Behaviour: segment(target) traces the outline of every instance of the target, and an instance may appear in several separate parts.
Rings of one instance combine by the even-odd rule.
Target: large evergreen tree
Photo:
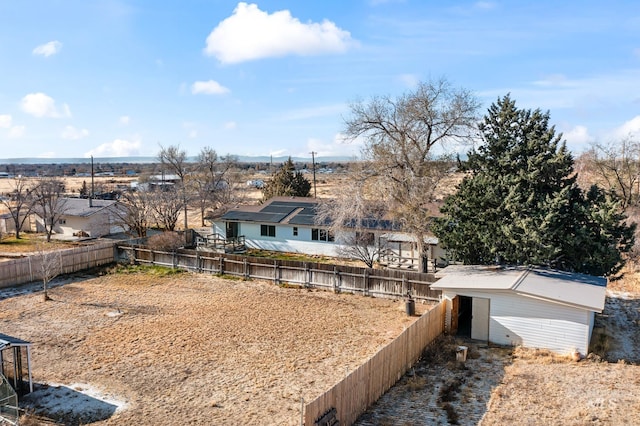
[[[461,183],[456,194],[449,197],[442,208],[443,217],[438,220],[434,230],[444,246],[465,263],[488,264],[496,262],[514,264],[533,264],[598,275],[610,274],[618,270],[623,263],[621,254],[632,247],[634,226],[625,225],[615,198],[596,187],[592,187],[586,194],[578,187],[573,169],[573,159],[561,138],[549,124],[549,113],[519,109],[508,95],[492,104],[480,127],[483,143],[477,150],[471,151],[465,167],[468,173]]]
[[[278,196],[291,196],[306,197],[310,196],[311,183],[304,177],[300,171],[296,171],[291,157],[289,157],[282,167],[275,172],[271,179],[263,189],[263,200]]]

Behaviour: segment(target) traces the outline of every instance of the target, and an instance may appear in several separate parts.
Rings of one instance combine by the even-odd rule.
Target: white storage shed
[[[441,278],[431,286],[442,291],[442,296],[447,302],[447,327],[450,332],[465,335],[475,339],[502,345],[519,345],[536,348],[545,348],[558,353],[572,353],[576,351],[583,355],[587,355],[594,324],[595,313],[604,310],[607,278],[534,267],[511,267],[452,265],[436,274]]]

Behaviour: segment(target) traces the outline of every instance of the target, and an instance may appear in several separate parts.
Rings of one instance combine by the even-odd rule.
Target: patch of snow
[[[88,423],[107,419],[117,412],[126,409],[128,404],[115,396],[104,392],[88,384],[75,383],[67,385],[54,383],[42,385],[36,390],[23,398],[21,404],[24,408],[33,410],[36,414],[63,421],[78,421],[82,423]]]

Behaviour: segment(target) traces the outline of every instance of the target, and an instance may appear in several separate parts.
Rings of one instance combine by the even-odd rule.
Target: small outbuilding
[[[5,377],[18,395],[23,395],[27,393],[33,392],[33,384],[31,370],[31,343],[15,337],[0,333],[0,375]]]
[[[604,309],[607,278],[535,267],[521,267],[453,265],[444,269],[436,275],[441,278],[430,287],[435,290],[440,290],[447,303],[446,327],[450,333],[464,335],[474,339],[502,345],[519,345],[527,347],[548,349],[557,353],[574,353],[587,354],[594,325],[595,313],[600,313]]]

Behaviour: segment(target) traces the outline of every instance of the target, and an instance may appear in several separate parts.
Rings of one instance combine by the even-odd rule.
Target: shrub
[[[184,238],[176,232],[168,231],[160,234],[155,235],[149,238],[147,244],[151,249],[158,250],[174,251],[179,248],[184,247]]]

